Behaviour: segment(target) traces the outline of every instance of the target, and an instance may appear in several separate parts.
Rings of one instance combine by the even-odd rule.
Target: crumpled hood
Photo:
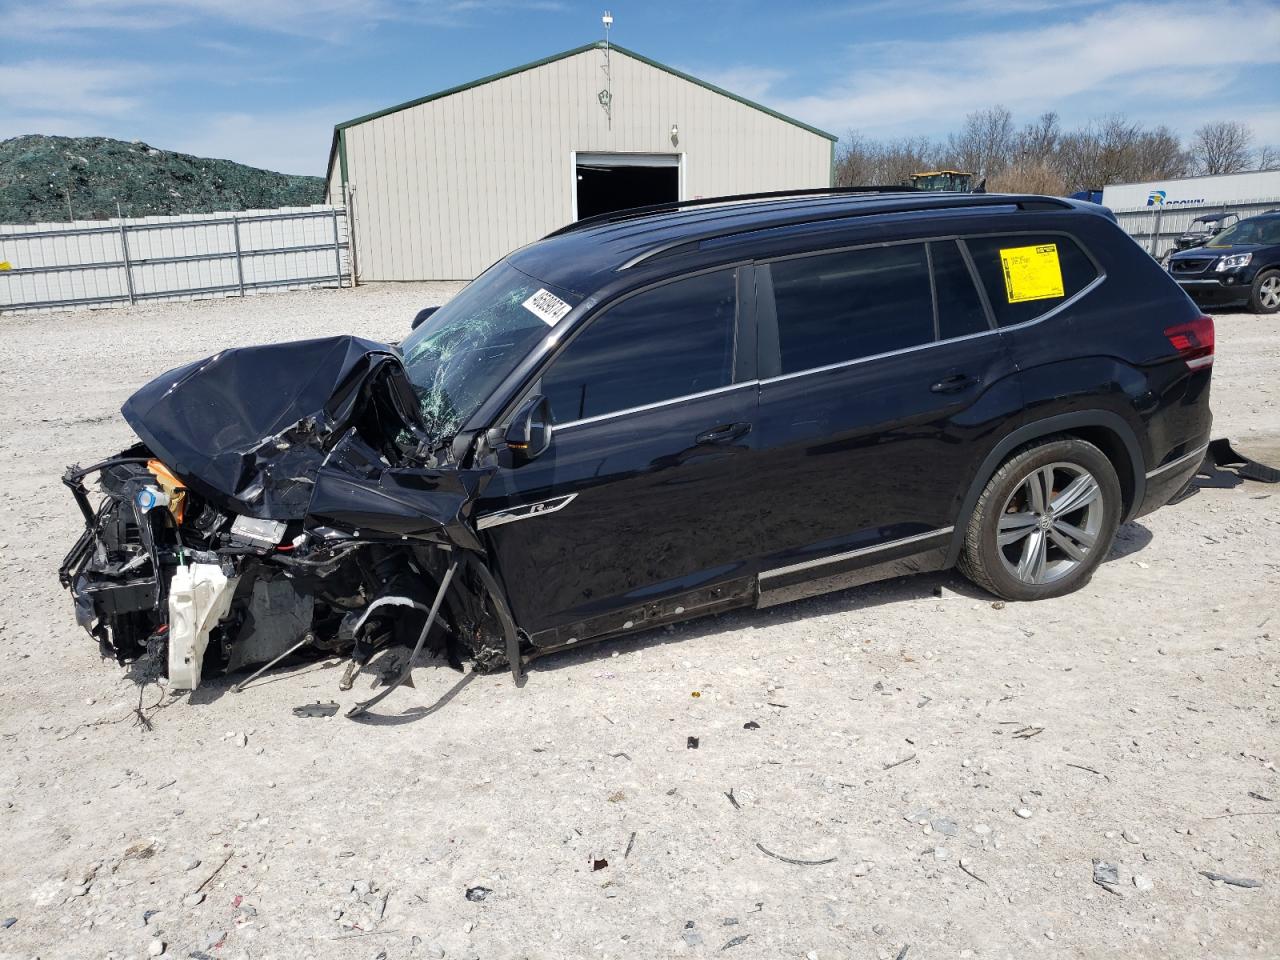
[[[122,407],[123,417],[150,449],[195,490],[237,512],[268,519],[300,519],[306,514],[316,479],[328,451],[359,416],[377,390],[409,428],[421,427],[413,392],[394,347],[349,335],[327,338],[225,350],[213,356],[169,371],[138,390]]]

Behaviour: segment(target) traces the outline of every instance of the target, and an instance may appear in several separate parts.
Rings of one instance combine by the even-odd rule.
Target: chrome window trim
[[[817,373],[826,372],[881,359],[997,334],[1007,331],[1024,329],[1047,320],[1085,296],[1102,283],[1107,276],[1104,272],[1088,285],[1047,312],[1031,320],[1018,324],[981,331],[963,336],[916,345],[892,351],[781,375],[761,380],[760,384],[764,385]]]
[[[1194,450],[1152,471],[1146,473],[1145,477],[1149,480],[1178,466],[1196,457],[1203,457],[1209,446],[1208,442]]]
[[[913,352],[932,347],[959,342],[1008,330],[1022,330],[1049,319],[1085,297],[1100,285],[1107,277],[1106,271],[1087,246],[1069,232],[1061,229],[998,231],[887,241],[821,249],[756,261],[757,265],[765,266],[773,263],[802,258],[914,243],[928,243],[955,240],[965,260],[984,307],[988,312],[988,324],[995,324],[994,312],[965,240],[1009,236],[1061,236],[1070,239],[1085,255],[1098,273],[1093,280],[1074,294],[1052,308],[1028,321],[1003,327],[995,326],[991,329],[944,340],[938,340],[890,351],[762,379],[762,385],[807,375],[835,370],[866,362]],[[929,276],[932,284],[932,268]]]
[[[867,555],[897,547],[953,533],[955,526],[947,526],[919,534],[849,551],[797,563],[761,572],[758,579],[764,580]]]
[[[644,412],[687,401],[713,396],[746,387],[759,386],[760,380],[747,380],[712,389],[639,406],[597,415],[556,425],[556,431],[561,432],[574,427],[598,422],[640,412]]]

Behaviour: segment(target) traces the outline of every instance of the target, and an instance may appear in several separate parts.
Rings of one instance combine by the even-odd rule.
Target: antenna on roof
[[[606,113],[608,127],[611,131],[611,104],[612,100],[611,85],[611,66],[609,33],[614,19],[611,13],[607,9],[602,16],[602,21],[604,28],[604,62],[602,69],[605,75],[605,87],[597,93],[598,101]]]

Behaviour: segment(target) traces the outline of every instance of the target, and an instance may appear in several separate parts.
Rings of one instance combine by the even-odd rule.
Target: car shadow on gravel
[[[762,610],[747,608],[585,645],[577,649],[556,653],[528,664],[530,675],[567,669],[578,669],[594,661],[610,658],[615,652],[630,652],[676,644],[738,630],[760,630],[797,623],[811,618],[929,599],[961,598],[986,605],[997,599],[952,570],[895,578],[788,602]],[[304,656],[293,657],[252,682],[239,696],[251,697],[258,688],[299,678],[307,674],[338,669],[346,663],[345,658],[333,656],[313,660]],[[380,650],[358,675],[355,686],[362,700],[375,695],[392,671],[397,671],[408,649],[394,645]],[[185,695],[189,706],[212,704],[231,692],[232,686],[245,680],[256,666],[234,674],[209,677],[197,690]],[[1139,523],[1122,524],[1105,563],[1123,559],[1144,549],[1154,539],[1150,531]],[[443,657],[422,656],[414,667],[424,693],[435,690],[441,678],[455,683],[466,676],[451,668]],[[400,712],[368,714],[359,720],[369,726],[394,726],[424,719],[446,704],[431,706],[416,705]],[[149,668],[130,677],[136,681],[155,675]],[[487,676],[501,680],[507,673],[499,669]],[[340,696],[335,676],[332,697]]]
[[[736,630],[759,630],[800,622],[816,616],[826,616],[858,609],[862,610],[931,598],[944,599],[947,595],[989,605],[998,599],[970,582],[955,570],[899,577],[789,602],[765,609],[742,609],[691,621],[670,629],[658,628],[630,637],[615,638],[550,656],[529,665],[530,673],[574,668],[593,661],[611,657],[614,652],[629,652],[679,643]],[[1108,563],[1125,558],[1143,549],[1153,541],[1153,534],[1140,523],[1126,523],[1119,528],[1113,548],[1103,562]]]

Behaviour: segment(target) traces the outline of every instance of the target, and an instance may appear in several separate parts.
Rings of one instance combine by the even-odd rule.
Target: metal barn
[[[600,41],[343,123],[336,126],[327,171],[329,201],[347,205],[355,269],[361,281],[472,279],[504,254],[578,218],[624,207],[709,196],[831,185],[834,136],[623,48]]]

